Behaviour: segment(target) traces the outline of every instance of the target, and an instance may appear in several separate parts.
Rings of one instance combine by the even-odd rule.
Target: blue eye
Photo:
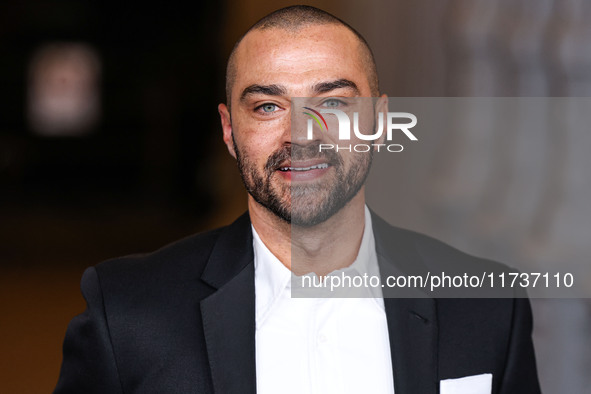
[[[335,99],[328,99],[322,103],[322,106],[330,108],[337,108],[344,104],[341,100]]]
[[[263,104],[263,105],[259,107],[263,112],[267,113],[271,113],[276,111],[277,107],[277,105],[273,104]]]

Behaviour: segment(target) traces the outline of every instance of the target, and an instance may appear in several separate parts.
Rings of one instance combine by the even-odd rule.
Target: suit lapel
[[[396,394],[438,394],[438,330],[436,302],[419,289],[405,288],[403,294],[390,291],[396,289],[384,289],[384,301],[387,319]],[[394,228],[373,214],[372,219],[381,276],[383,281],[389,275],[424,274],[425,269],[411,233]]]
[[[247,394],[256,392],[255,347],[255,302],[254,279],[254,261],[252,245],[252,235],[248,214],[245,214],[223,232],[216,243],[202,277],[205,282],[218,290],[200,302],[204,332],[214,389],[215,393],[232,393]]]

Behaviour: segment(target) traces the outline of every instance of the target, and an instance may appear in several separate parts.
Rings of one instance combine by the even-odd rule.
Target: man
[[[427,237],[389,226],[365,208],[364,183],[371,161],[371,154],[318,152],[318,144],[329,136],[318,133],[312,140],[292,128],[295,97],[311,97],[320,105],[332,107],[352,98],[379,96],[377,74],[371,51],[362,37],[345,23],[313,7],[297,6],[276,11],[255,24],[236,45],[229,59],[227,78],[227,105],[219,104],[224,143],[235,158],[248,193],[248,212],[230,226],[184,239],[149,255],[121,258],[87,269],[81,282],[88,309],[70,323],[64,344],[64,360],[56,392],[97,393],[157,392],[162,393],[283,393],[302,392],[430,394],[441,393],[539,393],[531,337],[531,314],[527,299],[435,299],[416,292],[417,298],[290,298],[292,274],[325,276],[335,271],[392,273],[413,272],[438,265],[446,267],[480,264],[491,270],[504,270],[500,265],[471,257]],[[377,100],[377,108],[385,108],[385,95]]]

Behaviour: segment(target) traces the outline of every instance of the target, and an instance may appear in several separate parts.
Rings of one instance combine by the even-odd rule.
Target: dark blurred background
[[[171,241],[199,231],[229,223],[245,209],[246,196],[233,163],[222,142],[216,106],[223,98],[225,60],[235,40],[256,20],[273,10],[296,2],[252,0],[238,1],[144,2],[133,5],[118,1],[27,0],[0,5],[0,393],[50,393],[59,373],[62,340],[69,320],[85,308],[78,286],[84,268],[114,256],[151,251]],[[591,32],[588,22],[591,12],[585,0],[453,0],[387,1],[324,0],[308,2],[343,18],[365,35],[375,51],[383,91],[391,96],[591,96]],[[536,303],[536,334],[541,375],[548,393],[582,393],[589,385],[589,303],[581,300]],[[542,175],[534,187],[555,190],[556,179],[575,179],[576,189],[566,182],[558,182],[563,195],[576,196],[575,202],[549,194],[549,210],[577,207],[591,195],[584,165],[590,164],[588,155],[580,154],[575,166],[570,149],[590,140],[588,135],[564,135],[567,142],[550,151],[550,181]],[[533,257],[552,256],[541,244],[560,250],[561,234],[537,242]],[[448,185],[462,184],[461,173],[451,171]],[[553,217],[542,223],[552,236]],[[554,141],[552,134],[543,134],[541,140]],[[502,217],[515,218],[509,207]],[[482,165],[495,166],[494,156]],[[496,223],[500,232],[510,224]],[[565,325],[556,325],[557,312]],[[589,248],[582,240],[575,247]],[[464,165],[456,156],[454,166]]]
[[[226,6],[221,2],[147,2],[45,0],[41,1],[4,2],[0,8],[0,393],[49,393],[57,380],[61,358],[61,344],[69,318],[82,311],[85,304],[79,292],[79,280],[84,268],[116,255],[151,251],[171,241],[203,229],[230,221],[231,216],[243,209],[243,192],[234,204],[219,196],[230,182],[216,170],[225,164],[233,176],[231,160],[224,161],[223,147],[217,140],[219,132],[216,106],[223,98],[223,75],[227,46],[224,41],[227,18]]]

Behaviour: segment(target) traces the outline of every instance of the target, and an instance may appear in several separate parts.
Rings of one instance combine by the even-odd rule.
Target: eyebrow
[[[278,85],[273,84],[271,85],[261,85],[255,84],[247,87],[242,91],[240,98],[241,101],[244,101],[247,97],[251,95],[260,94],[272,96],[277,96],[286,95],[287,91],[285,87]]]
[[[326,82],[321,82],[314,85],[312,89],[314,93],[318,94],[327,93],[337,89],[345,88],[353,91],[353,92],[359,96],[360,92],[356,84],[352,81],[345,79],[338,79],[338,80]]]
[[[279,96],[287,94],[287,89],[283,86],[274,84],[266,85],[253,84],[245,88],[242,92],[240,97],[240,101],[245,101],[249,96],[259,94],[271,96]],[[356,84],[352,81],[343,78],[337,80],[317,83],[312,86],[312,91],[316,94],[321,94],[330,92],[337,89],[349,89],[359,96],[360,92]]]

